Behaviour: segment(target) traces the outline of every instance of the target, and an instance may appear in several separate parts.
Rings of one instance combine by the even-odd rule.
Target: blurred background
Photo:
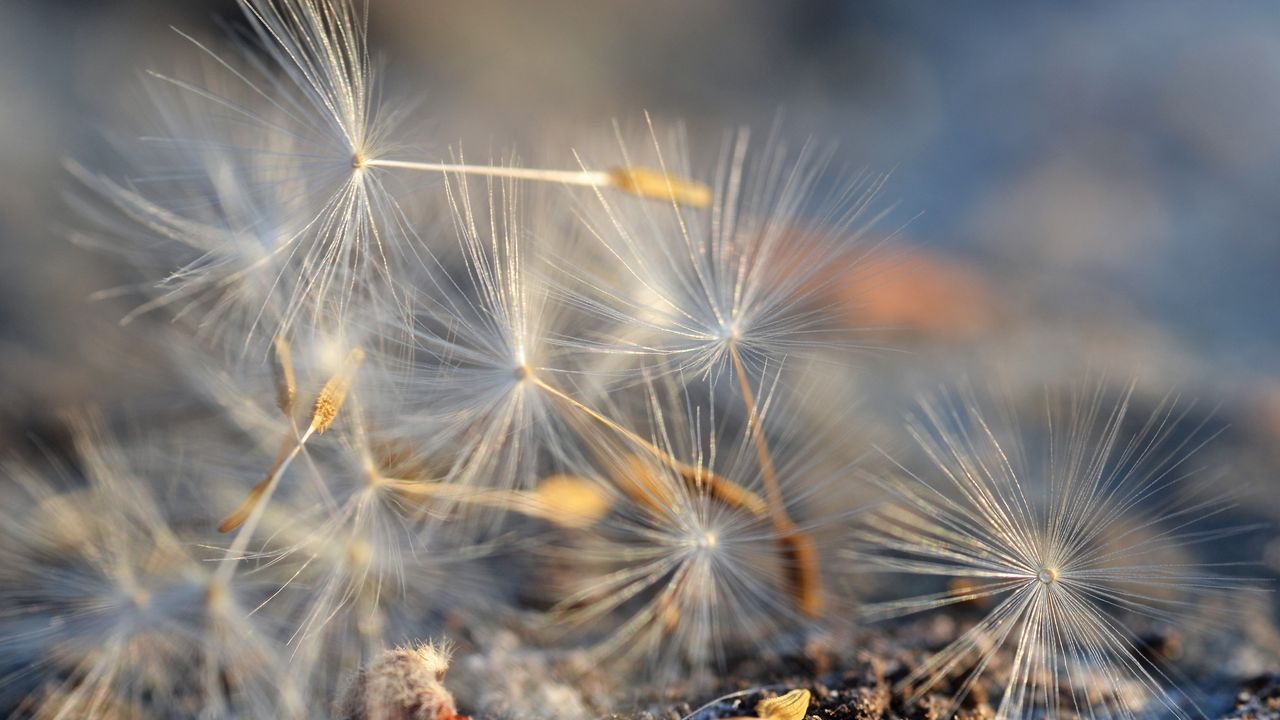
[[[499,2],[495,0],[371,0],[371,46],[385,58],[387,85],[430,88],[421,107],[444,146],[457,141],[483,155],[555,142],[569,148],[580,129],[605,138],[611,120],[635,121],[644,109],[708,133],[713,147],[726,127],[779,125],[788,138],[834,142],[836,164],[891,174],[884,195],[895,207],[881,229],[907,259],[861,290],[857,321],[911,330],[893,341],[911,352],[868,362],[911,367],[999,363],[1031,377],[1049,376],[1083,359],[1223,407],[1228,420],[1263,454],[1280,438],[1280,136],[1280,4],[1269,2],[972,3],[701,0]],[[6,444],[49,425],[61,410],[90,402],[109,405],[156,380],[136,331],[115,324],[137,298],[89,302],[90,294],[131,280],[111,257],[72,247],[65,235],[77,222],[65,206],[66,157],[94,166],[108,163],[107,140],[135,129],[143,70],[193,62],[195,51],[170,25],[209,39],[242,20],[232,0],[8,0],[0,6],[0,332],[0,427]]]

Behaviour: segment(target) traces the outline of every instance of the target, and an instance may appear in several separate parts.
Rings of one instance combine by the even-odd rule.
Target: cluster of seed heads
[[[0,686],[43,717],[334,717],[452,719],[460,707],[444,684],[449,652],[420,640],[448,635],[477,658],[500,632],[515,632],[538,651],[579,653],[609,669],[621,699],[629,683],[679,681],[706,688],[733,658],[795,649],[856,619],[844,555],[874,560],[880,570],[974,581],[941,594],[865,607],[866,615],[899,615],[984,598],[1002,598],[986,618],[912,672],[899,688],[905,703],[925,697],[968,668],[953,697],[958,704],[1005,644],[1017,645],[997,711],[1004,718],[1042,711],[1128,717],[1153,707],[1187,713],[1165,690],[1169,675],[1139,653],[1124,612],[1171,620],[1195,597],[1230,586],[1204,568],[1152,558],[1184,541],[1181,510],[1139,521],[1144,533],[1114,531],[1177,480],[1180,452],[1154,457],[1163,422],[1132,439],[1095,398],[1076,401],[1055,455],[1040,467],[1015,464],[1019,427],[999,437],[970,403],[955,413],[930,407],[916,433],[934,467],[874,474],[849,457],[851,418],[814,421],[805,372],[852,373],[853,337],[834,293],[867,253],[882,178],[836,172],[817,149],[730,135],[711,164],[648,116],[638,134],[616,127],[616,144],[567,152],[560,168],[528,169],[513,159],[478,165],[413,134],[407,121],[419,106],[398,103],[380,88],[366,43],[367,9],[350,0],[239,0],[250,29],[224,50],[189,37],[205,64],[196,73],[151,73],[158,132],[121,151],[130,168],[116,175],[73,166],[85,242],[116,247],[136,264],[147,299],[126,320],[166,316],[150,327],[208,411],[189,423],[113,440],[96,420],[78,420],[77,474],[11,466],[16,496],[4,509],[0,648],[23,665]],[[759,717],[804,717],[810,694],[799,691],[760,705]],[[889,491],[890,500],[869,509],[836,500],[853,483]],[[543,622],[527,622],[534,606],[549,607]],[[561,719],[563,707],[527,711]]]

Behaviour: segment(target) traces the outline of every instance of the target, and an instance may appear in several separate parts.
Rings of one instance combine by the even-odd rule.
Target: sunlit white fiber
[[[198,306],[209,324],[232,312],[249,322],[238,327],[271,335],[285,333],[300,318],[307,322],[342,316],[354,302],[400,306],[394,269],[421,249],[415,230],[381,172],[366,167],[366,161],[400,145],[407,106],[381,98],[366,46],[366,12],[349,0],[241,0],[252,37],[240,38],[234,49],[223,53],[189,37],[206,61],[199,73],[152,72],[152,91],[159,127],[138,149],[124,149],[131,172],[124,182],[80,171],[80,176],[138,230],[113,222],[118,245],[153,271],[167,258],[172,265],[157,284],[156,299],[139,309],[176,304],[180,312]],[[149,240],[138,248],[139,228]],[[276,316],[263,316],[277,302]]]
[[[772,395],[767,396],[753,415],[765,423],[778,451],[775,461],[787,514],[807,519],[780,529],[772,517],[750,428],[718,416],[714,399],[698,399],[668,379],[648,385],[643,403],[635,408],[611,407],[611,414],[640,429],[647,443],[617,441],[596,447],[594,468],[600,483],[615,496],[614,511],[565,552],[583,572],[593,571],[558,609],[566,622],[599,635],[602,627],[612,628],[594,647],[599,656],[665,680],[692,675],[697,682],[709,680],[711,670],[723,669],[731,651],[781,651],[790,647],[821,619],[823,556],[814,541],[813,556],[797,554],[792,540],[798,536],[807,543],[820,539],[824,527],[843,524],[852,509],[808,504],[848,472],[848,468],[824,467],[802,435],[786,422],[794,417],[782,408],[776,425],[769,414]]]
[[[442,279],[438,284],[422,281],[415,297],[413,372],[408,395],[412,419],[421,435],[448,449],[452,466],[450,477],[456,484],[527,488],[540,477],[541,462],[561,463],[575,455],[580,435],[601,431],[598,421],[585,414],[580,402],[591,398],[571,398],[581,386],[590,391],[599,390],[577,358],[559,346],[558,340],[581,327],[582,318],[573,318],[555,296],[546,263],[557,248],[556,229],[539,210],[525,212],[525,195],[511,181],[472,181],[453,176],[445,182],[459,250],[449,271],[431,274]]]
[[[1132,386],[1112,401],[1101,383],[1047,396],[1037,415],[1018,417],[1011,407],[982,405],[972,391],[926,403],[910,429],[934,467],[888,483],[901,501],[874,515],[860,541],[860,551],[887,570],[965,581],[951,590],[869,607],[871,617],[898,616],[980,599],[994,605],[984,619],[910,673],[901,683],[916,700],[956,673],[964,674],[952,703],[959,703],[1005,647],[1012,653],[997,711],[998,718],[1024,718],[1039,712],[1105,718],[1165,714],[1181,718],[1204,714],[1190,701],[1168,692],[1172,673],[1145,652],[1133,619],[1146,618],[1185,630],[1212,612],[1216,595],[1245,585],[1180,554],[1233,532],[1199,525],[1227,507],[1221,495],[1190,502],[1186,496],[1192,471],[1186,459],[1207,440],[1201,426],[1187,430],[1186,413],[1171,397],[1159,402],[1150,418],[1133,420],[1128,415]]]
[[[732,370],[735,355],[757,383],[767,364],[777,364],[785,357],[821,348],[852,346],[853,333],[836,314],[828,292],[834,283],[848,281],[869,246],[863,235],[876,218],[875,196],[884,179],[867,176],[848,177],[828,169],[829,158],[811,144],[792,154],[775,138],[756,145],[745,131],[726,139],[711,175],[714,194],[709,208],[700,210],[662,202],[642,202],[598,193],[579,210],[588,233],[611,262],[568,265],[568,271],[583,287],[577,302],[607,320],[609,333],[595,338],[601,351],[640,356],[656,366],[695,377]],[[644,141],[617,140],[624,166],[639,162],[640,156],[674,175],[698,177],[681,132],[660,137],[651,120]]]
[[[273,626],[249,613],[260,587],[219,581],[210,566],[192,553],[204,539],[170,518],[181,506],[167,507],[152,493],[171,479],[146,472],[174,471],[180,465],[158,455],[155,444],[117,447],[89,424],[77,428],[76,455],[84,483],[29,467],[9,466],[5,473],[22,488],[23,499],[5,504],[0,543],[0,594],[6,611],[0,617],[0,645],[7,660],[22,659],[22,669],[4,678],[2,686],[11,690],[42,685],[40,717],[63,718],[95,717],[123,707],[143,708],[156,715],[223,717],[261,716],[300,717],[301,700],[283,672],[283,660],[277,653]]]

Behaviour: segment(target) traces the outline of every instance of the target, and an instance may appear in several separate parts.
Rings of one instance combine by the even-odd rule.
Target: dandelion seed
[[[277,337],[273,342],[273,369],[276,375],[277,406],[286,417],[292,417],[294,412],[294,402],[297,391],[297,384],[296,373],[292,362],[290,346],[287,340],[282,337]]]
[[[635,455],[633,451],[597,447],[598,462],[615,493],[614,511],[589,529],[590,544],[569,551],[579,564],[600,562],[602,570],[559,605],[558,612],[570,626],[592,627],[616,616],[616,628],[595,646],[594,653],[658,678],[689,677],[700,683],[711,668],[723,665],[728,649],[775,649],[790,642],[821,610],[821,587],[798,585],[796,578],[820,571],[817,543],[808,538],[818,524],[789,525],[789,536],[780,533],[767,512],[756,512],[715,492],[712,478],[730,478],[746,493],[763,482],[752,442],[738,431],[731,435],[712,412],[705,415],[693,405],[676,412],[651,388],[646,411],[656,454]],[[807,458],[787,452],[781,477],[795,478],[787,487],[800,493],[806,482],[819,483]],[[791,513],[799,500],[794,492],[786,500]],[[690,458],[677,466],[660,458]]]
[[[330,702],[343,677],[389,648],[423,632],[445,630],[446,621],[471,623],[477,617],[491,617],[506,601],[506,591],[489,573],[486,566],[496,549],[515,545],[509,538],[485,538],[441,508],[471,507],[473,498],[451,503],[456,489],[439,476],[440,469],[408,442],[395,421],[399,413],[384,383],[382,360],[370,352],[357,367],[349,352],[346,358],[321,364],[330,373],[329,392],[344,396],[337,421],[296,455],[301,459],[276,470],[278,492],[269,503],[259,502],[253,510],[253,526],[246,522],[220,562],[220,572],[229,577],[251,577],[276,587],[255,611],[289,619],[290,629],[284,636],[287,678],[314,702]],[[252,437],[280,431],[270,395],[250,392],[238,399],[223,391],[218,395],[231,408],[248,402],[257,412],[242,412],[245,434]],[[483,508],[491,516],[510,512],[515,501],[507,496]],[[306,387],[315,369],[303,352],[298,369],[300,387]],[[257,457],[273,452],[268,442],[257,446]],[[287,437],[289,452],[296,450],[296,429]],[[532,496],[517,499],[546,513]],[[350,373],[350,383],[340,380],[344,371]]]
[[[321,469],[339,506],[331,511],[318,501],[296,498],[270,520],[270,543],[259,556],[264,560],[293,570],[276,602],[300,623],[291,638],[291,674],[316,696],[330,693],[343,673],[375,658],[387,648],[419,632],[443,630],[447,622],[475,622],[496,612],[505,602],[498,585],[477,562],[493,554],[495,545],[475,538],[468,527],[445,520],[425,521],[419,506],[391,488],[353,476],[340,466]]]
[[[821,583],[806,536],[795,531],[781,499],[768,441],[761,432],[755,395],[771,368],[779,368],[786,356],[840,347],[839,337],[848,333],[839,314],[823,299],[827,285],[850,274],[865,251],[859,245],[879,181],[861,181],[845,185],[810,208],[825,171],[804,151],[794,165],[787,164],[785,153],[770,144],[760,157],[750,162],[745,132],[724,154],[710,212],[694,217],[675,205],[660,212],[650,206],[631,213],[600,195],[601,219],[588,218],[588,230],[620,268],[569,274],[588,291],[569,300],[602,318],[610,335],[600,337],[593,349],[606,354],[646,358],[661,372],[713,380],[728,374],[736,384],[761,472],[764,500],[781,543],[793,561],[791,582],[798,604],[811,616],[821,612]],[[668,161],[650,119],[648,133],[661,168],[671,161],[682,175],[688,163],[678,139]],[[832,243],[805,238],[800,228],[811,210],[830,231]]]
[[[238,529],[252,518],[257,507],[268,499],[278,479],[301,450],[313,434],[323,434],[335,421],[350,389],[356,372],[364,359],[364,351],[358,347],[352,348],[340,370],[328,380],[317,396],[306,431],[292,441],[288,437],[266,478],[253,488],[245,501],[219,524],[219,531],[225,533]],[[243,550],[243,542],[238,541],[233,544],[233,554]],[[246,543],[252,532],[252,527],[242,533]]]
[[[19,661],[22,669],[0,680],[5,691],[43,682],[42,696],[32,699],[38,716],[49,718],[107,717],[133,707],[158,716],[237,717],[241,716],[302,717],[300,696],[281,671],[284,664],[272,645],[274,627],[246,612],[244,602],[254,602],[253,585],[223,583],[189,552],[201,536],[187,536],[150,489],[176,470],[151,442],[122,448],[103,436],[95,419],[76,421],[77,460],[85,473],[83,488],[28,468],[9,466],[5,473],[22,487],[26,498],[4,505],[0,543],[5,559],[0,568],[0,650],[7,659]]]
[[[619,427],[562,388],[565,380],[590,379],[590,372],[573,353],[565,353],[554,340],[570,333],[569,323],[579,319],[555,301],[544,267],[552,248],[536,253],[529,243],[529,228],[540,226],[524,216],[522,194],[512,184],[487,182],[477,200],[466,178],[450,178],[445,184],[464,265],[450,284],[428,289],[418,301],[423,310],[416,318],[410,402],[419,435],[430,437],[453,459],[448,481],[455,485],[510,490],[530,489],[544,474],[541,463],[550,461],[554,470],[578,463],[582,446],[591,447],[594,435],[618,433]]]
[[[163,271],[158,296],[125,319],[161,306],[180,304],[179,315],[206,306],[203,324],[218,327],[233,316],[250,334],[263,327],[271,335],[288,335],[299,318],[309,325],[344,315],[356,305],[376,305],[408,317],[398,274],[400,265],[429,263],[430,253],[401,199],[403,183],[392,183],[387,173],[405,171],[464,174],[620,189],[634,194],[691,203],[706,201],[706,189],[693,182],[642,169],[557,171],[416,161],[405,158],[414,144],[404,128],[413,104],[384,98],[367,49],[367,6],[348,0],[239,0],[251,33],[234,52],[222,53],[185,34],[206,61],[201,78],[152,71],[156,109],[163,126],[140,150],[126,150],[135,176],[124,183],[73,166],[73,173],[108,206],[106,210],[81,202],[100,229],[119,239],[105,244],[91,233],[77,236],[85,244],[121,248],[144,267]],[[155,241],[142,252],[134,252],[139,228]],[[174,263],[165,268],[156,251]]]
[[[1043,444],[1038,445],[1031,425],[1019,425],[1009,412],[991,414],[968,391],[955,401],[930,402],[910,429],[936,467],[889,486],[902,501],[874,516],[860,539],[861,552],[889,571],[962,580],[944,592],[869,607],[872,617],[900,616],[982,598],[995,605],[984,619],[914,670],[897,685],[914,702],[962,672],[946,715],[950,715],[983,675],[992,674],[997,654],[1007,647],[1014,654],[1004,677],[997,718],[1022,718],[1043,711],[1049,716],[1130,717],[1162,712],[1180,718],[1203,714],[1193,703],[1189,709],[1163,688],[1173,682],[1171,671],[1151,658],[1131,621],[1140,617],[1184,628],[1203,620],[1216,596],[1243,587],[1242,581],[1215,574],[1215,566],[1167,557],[1234,531],[1196,529],[1196,525],[1228,507],[1220,497],[1184,504],[1174,495],[1191,477],[1185,461],[1204,439],[1179,434],[1185,412],[1169,397],[1130,435],[1126,423],[1132,387],[1110,408],[1101,385],[1046,400]]]
[[[333,423],[350,389],[355,373],[364,359],[364,352],[360,347],[351,349],[341,371],[327,382],[316,399],[309,430],[322,435]]]
[[[733,353],[754,382],[759,383],[765,364],[777,365],[786,357],[846,345],[849,332],[830,303],[823,299],[825,288],[847,277],[867,250],[862,241],[866,228],[876,220],[872,206],[882,180],[864,178],[848,182],[830,176],[809,146],[791,161],[778,143],[771,141],[760,151],[751,153],[746,132],[724,148],[708,210],[696,213],[673,204],[625,205],[598,194],[598,206],[581,210],[587,231],[610,261],[567,270],[575,287],[585,288],[571,300],[608,321],[606,327],[617,332],[586,344],[601,352],[651,359],[656,367],[691,377],[717,376],[731,369]],[[652,120],[647,117],[649,151],[664,172],[691,176],[690,161],[682,138],[661,142]],[[802,232],[807,224],[823,228],[830,241],[818,241]],[[619,136],[622,155],[629,165],[632,151]],[[829,182],[835,189],[818,194]]]
[[[486,543],[447,518],[431,518],[423,511],[421,499],[404,494],[399,488],[368,472],[360,435],[343,428],[342,451],[295,467],[288,492],[264,509],[259,527],[262,540],[239,558],[246,569],[239,574],[278,584],[257,610],[289,620],[291,629],[284,636],[287,677],[314,702],[329,703],[344,676],[417,633],[443,630],[448,622],[469,624],[494,615],[505,601],[503,590],[482,564],[499,543]]]

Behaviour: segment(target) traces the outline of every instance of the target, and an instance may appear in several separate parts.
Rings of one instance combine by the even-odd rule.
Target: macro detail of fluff
[[[1214,434],[1184,405],[1091,375],[1068,391],[981,390],[967,381],[924,400],[899,441],[841,392],[878,383],[870,357],[895,350],[859,318],[920,316],[919,304],[971,301],[966,317],[987,317],[986,299],[969,274],[939,268],[901,313],[883,309],[910,256],[894,256],[881,176],[836,168],[821,145],[735,131],[708,142],[645,114],[635,131],[615,122],[613,143],[563,150],[558,167],[525,167],[517,156],[481,163],[419,130],[420,98],[393,92],[367,43],[368,7],[355,0],[239,0],[245,24],[222,42],[184,35],[199,69],[150,71],[145,134],[119,150],[129,166],[117,174],[69,162],[78,243],[124,256],[136,272],[136,306],[124,322],[152,326],[180,383],[185,422],[116,430],[95,410],[69,420],[75,453],[64,462],[10,462],[0,513],[0,707],[38,718],[342,718],[349,720],[589,717],[712,701],[700,717],[803,718],[836,692],[798,687],[788,669],[802,664],[810,678],[867,676],[876,682],[829,717],[1197,717],[1213,710],[1149,637],[1171,627],[1195,643],[1198,621],[1213,618],[1206,636],[1235,637],[1237,612],[1261,596],[1231,563],[1197,553],[1238,530],[1213,525],[1230,501],[1200,498],[1193,459]],[[925,613],[950,629],[874,622]],[[890,642],[890,661],[863,657]]]

